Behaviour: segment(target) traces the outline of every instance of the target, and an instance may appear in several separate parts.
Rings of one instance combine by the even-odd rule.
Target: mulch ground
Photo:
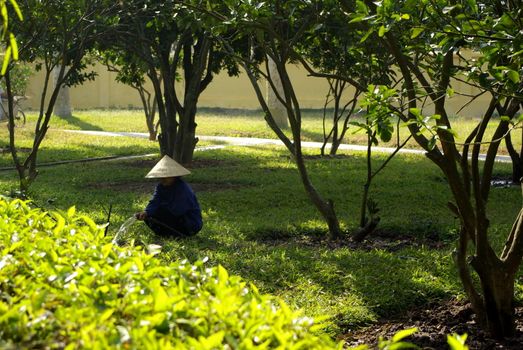
[[[405,316],[394,319],[381,320],[372,326],[349,333],[342,337],[350,347],[366,343],[376,348],[379,338],[391,339],[394,334],[401,330],[417,327],[419,331],[404,340],[415,344],[422,349],[449,349],[446,338],[448,334],[468,334],[466,343],[471,350],[488,350],[492,349],[519,350],[523,349],[523,307],[516,308],[517,332],[515,337],[501,341],[493,339],[478,326],[469,304],[455,300],[451,300],[439,304],[435,304],[409,311]]]

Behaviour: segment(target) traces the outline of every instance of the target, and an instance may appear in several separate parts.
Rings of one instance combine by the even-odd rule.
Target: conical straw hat
[[[151,169],[151,171],[144,177],[149,178],[156,178],[175,177],[182,176],[190,174],[190,171],[185,168],[170,157],[166,155]]]

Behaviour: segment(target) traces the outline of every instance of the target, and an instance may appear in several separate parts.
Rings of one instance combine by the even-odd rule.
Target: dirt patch
[[[139,194],[152,194],[155,187],[155,183],[147,182],[148,181],[142,182],[129,181],[127,182],[114,182],[92,183],[87,184],[88,188],[103,190],[110,190],[126,192],[133,192]],[[215,192],[227,190],[243,188],[249,186],[244,184],[226,183],[189,183],[195,193],[206,192]]]
[[[394,334],[400,330],[418,327],[418,332],[405,340],[413,343],[424,349],[449,349],[446,338],[448,334],[468,334],[467,343],[470,349],[484,350],[493,349],[515,350],[522,348],[523,340],[523,307],[516,308],[517,333],[515,337],[501,341],[490,338],[486,332],[479,328],[469,304],[455,300],[451,300],[439,304],[435,304],[409,311],[405,317],[392,320],[382,320],[371,326],[363,329],[348,333],[341,337],[350,346],[356,346],[360,344],[368,344],[375,347],[380,337],[391,339]]]

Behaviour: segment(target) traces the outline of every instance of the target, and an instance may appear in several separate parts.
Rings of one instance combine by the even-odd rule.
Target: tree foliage
[[[149,1],[137,0],[121,3],[113,29],[113,35],[106,38],[106,47],[127,52],[119,57],[130,62],[139,58],[147,68],[147,75],[153,85],[158,108],[160,128],[159,142],[162,153],[166,154],[183,163],[190,162],[197,142],[195,118],[199,96],[213,80],[214,75],[224,68],[231,74],[237,74],[238,69],[219,48],[213,40],[211,34],[204,28],[201,18],[189,8],[181,5],[179,1]]]
[[[356,12],[349,16],[351,21],[366,23],[366,29],[361,31],[362,40],[378,40],[393,57],[403,80],[402,88],[398,92],[405,97],[406,104],[395,108],[408,127],[417,143],[425,149],[427,155],[442,171],[448,180],[454,199],[449,205],[455,215],[461,219],[461,229],[456,259],[462,282],[473,307],[483,325],[496,337],[511,336],[514,331],[514,281],[523,255],[523,211],[519,213],[512,229],[508,234],[504,249],[496,254],[488,238],[488,222],[487,207],[494,162],[500,143],[509,132],[510,118],[498,118],[495,134],[491,139],[485,139],[485,130],[488,123],[493,121],[494,111],[498,108],[519,109],[521,102],[512,88],[518,85],[514,68],[507,66],[501,70],[496,55],[489,58],[487,78],[485,71],[477,74],[480,66],[486,62],[464,65],[459,64],[459,59],[465,57],[468,52],[494,45],[491,41],[505,42],[508,37],[505,28],[507,20],[502,17],[492,17],[492,12],[482,12],[484,4],[474,1],[395,1],[385,0],[378,3],[358,0]],[[485,79],[485,88],[492,96],[490,105],[464,143],[458,143],[446,103],[449,94],[453,93],[452,82],[465,76]],[[481,144],[488,144],[485,163],[479,162]],[[472,273],[477,274],[481,283],[478,288],[473,281]],[[509,50],[515,58],[520,55],[517,49]],[[514,2],[499,2],[507,5],[512,6]],[[475,248],[470,255],[469,244]],[[517,99],[509,99],[508,92]],[[506,23],[497,27],[490,24]],[[426,108],[428,100],[432,110]]]
[[[110,8],[101,0],[73,1],[69,0],[49,1],[24,0],[19,2],[20,8],[25,15],[25,22],[10,22],[17,30],[17,36],[21,61],[36,64],[36,69],[44,71],[44,81],[41,90],[38,117],[34,132],[34,138],[30,153],[27,157],[17,152],[14,123],[13,107],[14,89],[11,76],[12,64],[7,70],[5,77],[5,84],[8,97],[10,147],[13,160],[20,179],[20,191],[25,192],[37,176],[37,157],[40,146],[46,135],[53,112],[54,105],[61,87],[65,85],[69,86],[82,83],[94,78],[94,73],[86,70],[89,61],[87,55],[94,46],[97,39],[103,33],[100,29],[100,25],[107,19]],[[57,78],[53,82],[52,75],[53,69],[58,69]]]

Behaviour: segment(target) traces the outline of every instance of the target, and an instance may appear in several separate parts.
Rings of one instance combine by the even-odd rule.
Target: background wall
[[[106,66],[98,65],[93,68],[98,74],[95,80],[70,89],[71,102],[73,109],[114,108],[141,108],[141,102],[137,91],[116,81],[115,73],[107,71]],[[246,75],[241,73],[239,77],[229,77],[226,73],[222,73],[217,76],[201,96],[199,103],[200,107],[238,108],[243,109],[256,109],[260,108],[252,87]],[[322,109],[328,86],[324,79],[309,77],[303,67],[291,65],[289,70],[302,108]],[[25,103],[25,108],[37,109],[43,84],[43,72],[36,72],[31,78],[27,93],[30,98]],[[463,110],[460,114],[465,116],[474,117],[480,116],[488,105],[488,94],[484,94]],[[456,113],[468,100],[456,94],[449,101],[449,112]],[[468,94],[475,94],[474,89],[466,84],[460,83],[454,87],[454,91]],[[152,87],[148,85],[149,90],[152,91]]]

